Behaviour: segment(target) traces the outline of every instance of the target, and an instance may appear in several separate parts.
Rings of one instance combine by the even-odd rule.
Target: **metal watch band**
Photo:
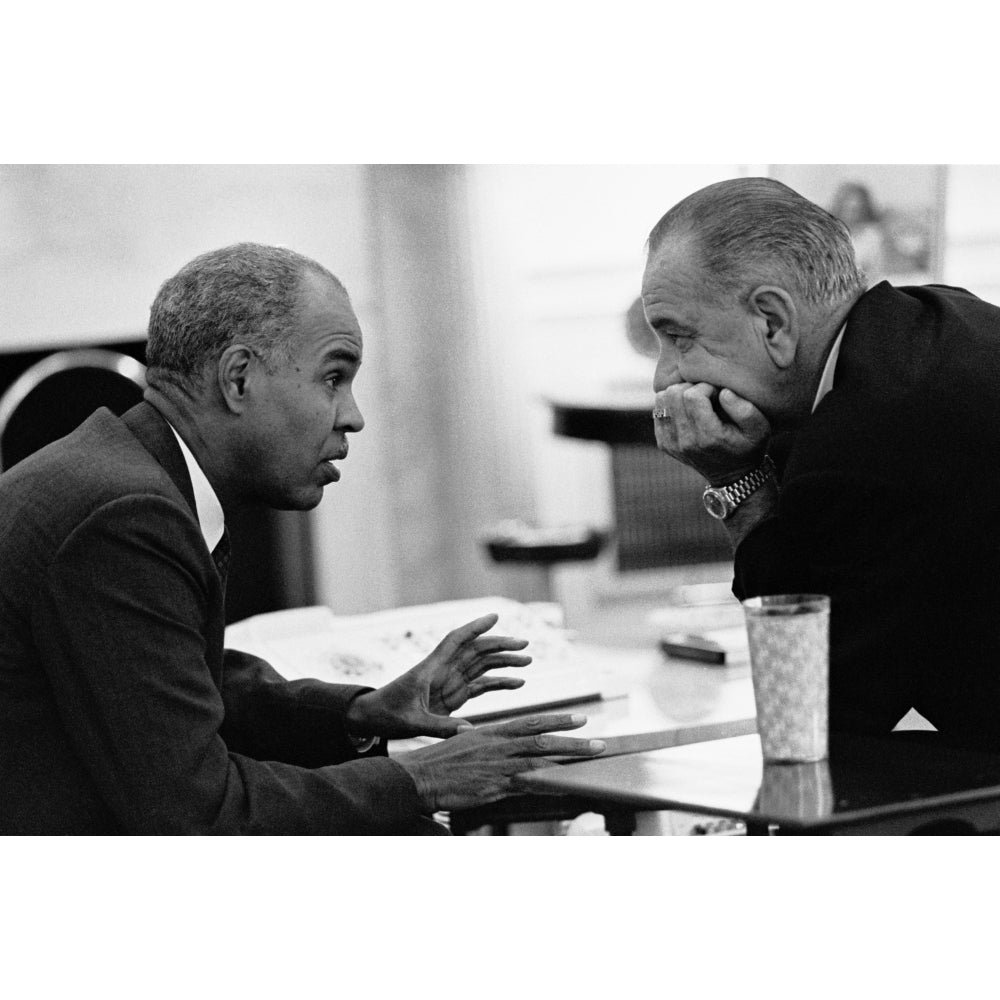
[[[766,483],[776,470],[770,456],[765,456],[760,466],[731,484],[714,487],[710,485],[706,487],[703,496],[706,508],[711,515],[719,519],[727,518],[744,501]]]
[[[760,466],[735,482],[724,487],[716,487],[719,489],[724,490],[734,505],[738,505],[744,501],[764,484],[775,472],[775,465],[769,456],[765,456]]]

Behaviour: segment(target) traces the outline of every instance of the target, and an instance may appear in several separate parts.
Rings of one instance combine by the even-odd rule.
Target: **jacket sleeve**
[[[243,651],[226,649],[224,653],[222,693],[225,715],[221,731],[229,748],[260,759],[277,760],[305,767],[315,767],[346,762],[358,758],[344,724],[348,706],[355,697],[373,689],[369,687],[332,684],[317,680],[286,680],[265,660]],[[381,741],[369,753],[374,756],[385,755],[385,742]]]
[[[384,756],[350,760],[342,718],[344,706],[359,691],[311,682],[289,685],[261,660],[231,655],[214,667],[210,636],[222,627],[218,586],[195,523],[176,504],[160,496],[146,495],[115,499],[91,513],[60,545],[33,606],[32,630],[70,741],[122,828],[134,833],[387,833],[405,830],[420,820],[420,804],[413,782],[400,766]],[[266,758],[287,739],[283,755],[308,765]],[[240,747],[229,747],[223,734],[229,728]],[[334,766],[314,766],[330,759],[345,761]]]

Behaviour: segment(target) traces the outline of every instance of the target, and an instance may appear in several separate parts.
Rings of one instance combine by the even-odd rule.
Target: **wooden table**
[[[831,736],[829,761],[813,764],[763,764],[756,734],[563,766],[519,775],[518,784],[532,793],[569,796],[581,810],[604,814],[610,831],[625,833],[635,826],[635,814],[650,810],[677,810],[745,821],[748,833],[841,834],[1000,833],[1000,755],[950,748],[931,733],[875,737],[840,734]]]
[[[558,712],[577,712],[588,717],[586,726],[567,735],[605,739],[609,754],[618,755],[743,735],[756,732],[755,707],[749,668],[746,662],[724,667],[668,658],[651,644],[641,649],[587,647],[587,656],[603,659],[613,680],[612,696],[603,700],[559,708]],[[555,796],[519,795],[488,806],[451,813],[451,830],[458,835],[489,825],[495,833],[505,833],[510,824],[570,819],[592,809],[589,801],[571,799],[560,790]],[[628,814],[623,825],[617,823],[617,812],[610,813],[609,832],[630,833],[635,820]],[[554,773],[565,768],[551,768]]]

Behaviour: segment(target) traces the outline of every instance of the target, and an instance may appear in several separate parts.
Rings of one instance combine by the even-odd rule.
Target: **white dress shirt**
[[[212,486],[189,448],[174,427],[170,425],[182,452],[193,489],[199,525],[210,554],[223,537],[225,525],[223,508]]]
[[[826,362],[815,399],[811,410],[814,412],[823,398],[833,388],[835,371],[843,336],[846,328],[846,321],[840,329]]]

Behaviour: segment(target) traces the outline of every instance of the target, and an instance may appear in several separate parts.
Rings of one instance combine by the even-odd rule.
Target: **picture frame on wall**
[[[770,174],[841,219],[849,228],[859,264],[871,285],[885,279],[897,285],[921,284],[942,281],[945,194],[947,167],[940,165],[910,164],[808,164],[804,165],[772,165]]]

